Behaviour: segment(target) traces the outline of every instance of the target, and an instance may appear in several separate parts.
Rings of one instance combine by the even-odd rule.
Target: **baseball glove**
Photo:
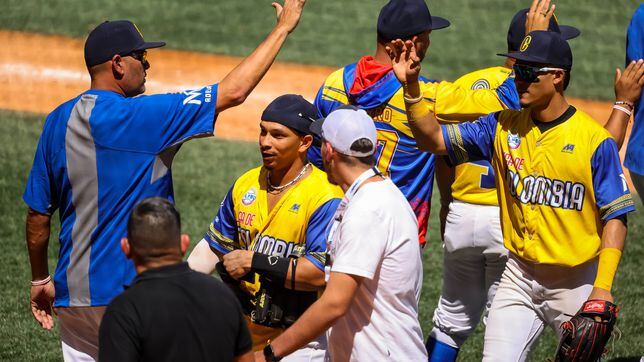
[[[568,321],[564,322],[561,326],[563,332],[555,357],[555,362],[573,361],[578,362],[593,362],[598,361],[605,351],[605,346],[612,333],[616,320],[619,307],[610,302],[602,300],[588,300],[583,305],[580,311]]]

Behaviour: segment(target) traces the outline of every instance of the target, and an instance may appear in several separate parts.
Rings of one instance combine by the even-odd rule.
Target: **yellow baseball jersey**
[[[330,184],[325,173],[313,166],[311,173],[287,190],[269,213],[267,201],[267,170],[263,167],[258,167],[247,172],[238,178],[222,202],[218,212],[204,237],[212,248],[224,254],[236,249],[251,250],[259,253],[284,257],[294,256],[306,258],[323,271],[325,262],[327,227],[330,223],[342,196],[342,189]],[[249,319],[249,326],[253,339],[254,348],[262,348],[268,339],[273,339],[281,333],[283,329],[270,328],[252,323]],[[260,288],[257,275],[254,283],[241,282],[241,288],[247,291],[250,299]]]
[[[373,84],[355,95],[349,91],[357,76],[356,63],[335,71],[331,74],[320,89],[315,100],[315,104],[321,117],[325,117],[335,109],[345,104],[351,104],[367,111],[374,120],[377,131],[378,145],[375,156],[378,169],[384,174],[389,176],[409,201],[417,218],[419,227],[419,239],[421,246],[425,244],[434,174],[435,155],[419,150],[408,123],[402,88],[399,82],[391,71]],[[431,102],[432,110],[441,117],[453,120],[471,120],[485,114],[507,108],[513,108],[519,101],[513,84],[505,84],[497,89],[488,89],[474,90],[457,86],[449,82],[437,82],[421,77],[421,86],[425,98]],[[307,155],[311,162],[321,167],[320,149],[312,147]]]
[[[550,124],[550,128],[546,129],[547,123],[537,124],[531,118],[529,110],[516,111],[507,110],[484,116],[473,122],[441,126],[450,159],[454,164],[483,159],[493,162],[502,216],[502,229],[505,246],[514,254],[526,260],[537,263],[573,266],[581,264],[597,256],[601,245],[601,234],[604,222],[634,210],[634,205],[625,180],[615,142],[606,130],[585,113],[570,107],[564,115]]]
[[[455,179],[452,185],[452,197],[457,200],[473,204],[488,205],[498,205],[498,200],[493,167],[489,161],[485,160],[479,160],[458,165],[455,168]],[[509,68],[501,66],[496,66],[475,71],[462,76],[453,83],[467,89],[494,89],[498,87],[510,77],[512,70]]]

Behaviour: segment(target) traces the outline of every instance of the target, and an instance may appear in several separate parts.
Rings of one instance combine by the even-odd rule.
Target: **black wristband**
[[[266,361],[271,362],[279,362],[282,358],[275,355],[273,351],[272,347],[269,340],[269,343],[264,347],[263,352]]]
[[[290,262],[288,258],[276,256],[270,256],[255,252],[253,255],[251,266],[251,270],[269,279],[271,282],[283,285],[287,274]]]

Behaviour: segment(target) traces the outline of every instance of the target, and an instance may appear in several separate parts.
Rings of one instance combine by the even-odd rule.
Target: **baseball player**
[[[460,163],[478,159],[487,159],[494,165],[501,213],[501,223],[505,245],[510,255],[490,311],[485,336],[484,361],[524,361],[546,324],[560,334],[562,324],[581,309],[610,310],[614,313],[613,297],[610,291],[622,252],[626,235],[626,214],[634,210],[634,205],[623,175],[615,142],[607,131],[585,113],[568,104],[563,93],[569,82],[572,65],[572,53],[567,42],[557,32],[533,31],[524,38],[518,52],[501,54],[515,59],[516,86],[520,96],[522,111],[506,110],[481,117],[476,122],[440,126],[422,95],[418,79],[420,63],[412,42],[397,40],[390,48],[396,75],[405,86],[405,101],[414,134],[430,152],[449,155],[451,162]]]
[[[324,287],[324,272],[327,226],[331,221],[342,195],[341,190],[328,182],[325,173],[308,163],[306,153],[314,140],[308,129],[316,112],[315,107],[300,96],[286,95],[277,98],[263,111],[259,141],[263,165],[247,172],[238,178],[226,196],[208,231],[188,260],[192,268],[207,273],[213,272],[215,260],[222,260],[225,271],[221,277],[225,279],[227,274],[236,280],[229,280],[238,294],[248,316],[254,350],[261,350],[268,342],[282,333],[317,297],[317,291]],[[316,340],[289,356],[286,361],[322,361],[326,351],[326,337],[322,333]]]
[[[303,345],[328,329],[329,351],[328,361],[422,361],[427,359],[418,314],[418,303],[422,282],[422,264],[415,215],[400,190],[374,167],[374,153],[376,149],[376,129],[373,121],[365,111],[352,106],[344,106],[337,109],[324,119],[313,123],[312,129],[322,140],[323,160],[329,181],[341,187],[345,194],[329,227],[326,274],[328,283],[321,297],[285,332],[266,346],[262,354],[255,352],[256,360],[274,362]]]
[[[420,150],[407,123],[402,90],[392,71],[391,62],[384,47],[392,39],[408,39],[417,45],[421,61],[428,50],[430,33],[434,30],[445,28],[451,24],[446,19],[432,16],[424,0],[391,0],[380,10],[377,27],[378,37],[375,56],[367,56],[332,73],[320,88],[314,102],[321,117],[327,116],[330,112],[344,104],[350,104],[366,110],[374,120],[378,131],[378,148],[376,154],[376,167],[399,187],[410,203],[418,219],[420,244],[425,245],[434,173],[434,155]],[[433,111],[442,118],[462,120],[475,118],[481,115],[507,108],[518,108],[516,92],[511,79],[495,89],[472,90],[460,87],[448,82],[438,82],[420,77],[424,95],[431,103]],[[320,148],[312,147],[309,153],[309,160],[321,168]]]
[[[147,197],[156,196],[174,200],[170,165],[181,144],[191,138],[212,135],[217,115],[224,110],[242,103],[269,68],[288,35],[297,26],[305,0],[285,0],[284,6],[274,3],[278,16],[277,25],[262,44],[219,83],[180,93],[134,97],[145,92],[146,71],[151,66],[146,58],[146,49],[164,46],[162,42],[146,42],[134,24],[128,21],[111,21],[100,24],[89,35],[85,43],[85,60],[91,79],[91,89],[64,103],[49,114],[40,137],[33,164],[23,197],[28,207],[26,234],[32,277],[30,298],[32,313],[39,324],[46,330],[53,329],[52,302],[57,311],[64,358],[68,360],[96,359],[98,348],[98,327],[106,305],[123,290],[123,285],[130,283],[136,274],[134,266],[119,250],[120,239],[125,235],[128,214],[137,202]],[[59,209],[61,226],[59,259],[53,279],[49,274],[47,251],[50,233],[51,214]]]
[[[503,245],[494,169],[488,160],[478,160],[457,165],[453,168],[447,166],[443,157],[437,157],[437,173],[436,177],[441,196],[441,222],[444,245],[442,290],[433,318],[433,328],[429,334],[427,346],[431,361],[455,361],[460,348],[475,329],[482,315],[486,315],[505,267],[508,251]],[[457,79],[454,84],[464,88],[477,89],[497,88],[511,76],[514,59],[508,57],[503,65],[474,71]],[[533,17],[543,17],[541,13],[551,10],[547,1],[535,2],[530,9],[522,9],[515,14],[508,29],[507,42],[508,52],[517,52],[526,32],[527,19],[534,24]],[[551,31],[560,32],[564,39],[571,39],[579,35],[580,31],[573,27],[558,24],[555,17],[551,16],[546,24],[535,24]]]

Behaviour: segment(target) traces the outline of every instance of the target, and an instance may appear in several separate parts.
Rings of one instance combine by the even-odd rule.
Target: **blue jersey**
[[[315,100],[315,104],[321,117],[325,117],[335,109],[344,104],[351,104],[367,111],[374,120],[378,135],[378,145],[375,157],[377,168],[395,183],[410,203],[418,220],[420,244],[425,245],[433,184],[435,155],[419,150],[408,123],[402,87],[391,70],[358,93],[351,93],[352,86],[359,78],[359,64],[354,63],[336,71],[330,75],[320,89]],[[513,78],[509,78],[496,89],[482,89],[474,90],[461,87],[449,82],[437,82],[421,77],[421,89],[426,99],[430,100],[433,112],[442,119],[454,120],[473,119],[485,114],[507,108],[515,107],[518,100]],[[308,159],[317,166],[322,167],[320,147],[311,147],[308,152]]]
[[[110,91],[90,90],[63,104],[48,115],[37,148],[34,161],[23,198],[30,208],[40,213],[51,214],[58,208],[61,223],[59,259],[54,277],[57,307],[106,305],[132,281],[136,273],[133,263],[126,259],[120,248],[120,239],[126,236],[126,226],[130,211],[141,199],[157,196],[173,200],[173,188],[170,167],[174,156],[183,142],[193,137],[208,136],[213,133],[216,114],[217,84],[181,93],[165,94],[128,98]]]
[[[630,137],[624,162],[625,166],[632,171],[640,175],[644,175],[644,110],[641,106],[641,98],[635,106],[634,123]],[[644,5],[640,5],[634,14],[627,32],[626,64],[633,60],[644,59]]]

